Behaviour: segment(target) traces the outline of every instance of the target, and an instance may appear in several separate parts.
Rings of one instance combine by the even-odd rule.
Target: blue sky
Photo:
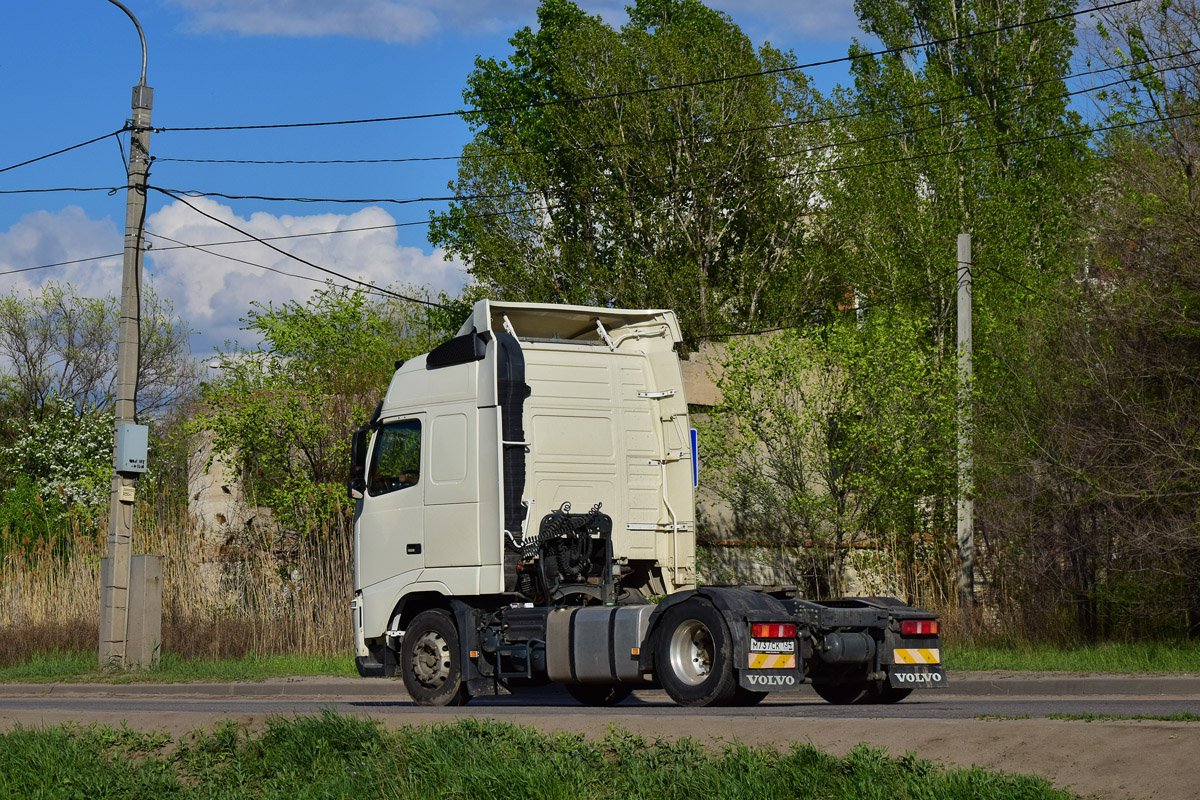
[[[356,119],[451,111],[462,107],[461,90],[477,56],[505,58],[513,30],[537,22],[534,0],[127,0],[146,32],[149,51],[147,81],[155,90],[152,123],[165,128]],[[44,0],[9,4],[0,36],[0,103],[0,168],[118,130],[129,114],[131,88],[139,79],[141,52],[135,29],[123,12],[105,0]],[[164,132],[151,136],[152,185],[173,189],[290,197],[407,198],[444,195],[456,169],[452,159],[411,164],[291,166],[192,164],[167,159],[349,159],[455,157],[470,134],[462,120],[453,118],[339,127],[235,132]],[[228,256],[318,279],[318,283],[285,276],[192,250],[167,250],[169,238],[197,245],[242,237],[177,202],[153,193],[149,199],[147,280],[197,332],[192,351],[203,356],[226,339],[248,340],[238,325],[252,301],[304,300],[324,276],[256,243],[217,248]],[[121,251],[125,197],[123,192],[0,194],[0,273]],[[432,248],[419,225],[283,240],[280,246],[339,272],[383,285],[413,284],[454,292],[467,280],[463,267]],[[816,3],[781,0],[746,0],[712,4],[727,11],[752,39],[795,51],[801,62],[842,56],[856,31],[851,0]],[[189,202],[262,237],[424,222],[434,204],[312,204],[198,199]],[[111,138],[29,166],[0,172],[0,191],[72,187],[117,187],[125,184],[121,148]],[[120,257],[0,276],[0,292],[35,290],[47,280],[68,282],[82,295],[117,294],[120,282]],[[617,26],[625,19],[622,3],[585,0],[578,5]],[[810,75],[822,90],[847,79],[843,64]]]

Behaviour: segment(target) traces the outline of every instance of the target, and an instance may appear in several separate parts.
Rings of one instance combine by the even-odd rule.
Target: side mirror
[[[366,471],[366,459],[369,441],[370,429],[366,427],[357,430],[353,435],[351,445],[351,462],[350,479],[348,483],[348,492],[351,499],[358,500],[363,498],[366,487],[365,477]]]

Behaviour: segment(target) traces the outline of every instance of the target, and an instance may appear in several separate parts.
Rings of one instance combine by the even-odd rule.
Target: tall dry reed
[[[348,530],[341,528],[298,539],[290,546],[286,561],[277,556],[269,542],[218,549],[204,546],[204,534],[181,508],[174,511],[159,506],[155,520],[142,520],[135,526],[133,552],[161,555],[163,578],[163,650],[185,656],[218,657],[296,653],[315,655],[349,654],[352,644],[348,603],[352,596],[352,549]],[[0,665],[24,661],[36,652],[98,648],[100,559],[105,555],[105,533],[101,530],[82,530],[75,525],[29,552],[8,555],[0,566]]]

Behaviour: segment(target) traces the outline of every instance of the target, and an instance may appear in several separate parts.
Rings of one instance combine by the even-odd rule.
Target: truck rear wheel
[[[417,704],[429,706],[464,705],[470,697],[462,680],[460,643],[453,618],[443,610],[429,610],[419,614],[407,625],[402,645],[399,665],[406,690]]]
[[[657,678],[665,691],[677,704],[689,706],[705,706],[713,704],[728,704],[734,699],[738,687],[733,668],[733,651],[731,637],[722,615],[708,602],[693,598],[668,608],[659,624],[654,653]]]
[[[629,697],[633,689],[627,685],[617,684],[565,684],[567,691],[574,699],[586,706],[609,706],[617,704]]]
[[[909,696],[913,690],[905,688],[895,688],[885,681],[874,681],[829,685],[814,685],[814,691],[823,699],[833,704],[843,705],[852,704],[890,704],[899,702]]]
[[[770,693],[746,689],[740,686],[738,686],[733,697],[728,704],[735,707],[747,707],[756,705],[763,701]]]
[[[868,702],[872,692],[872,684],[865,682],[852,682],[854,683],[830,684],[813,684],[813,690],[824,700],[832,704],[839,705],[862,704]]]
[[[913,689],[907,688],[900,688],[892,687],[888,682],[880,682],[875,685],[868,702],[876,704],[890,704],[899,702],[907,697],[912,693]]]

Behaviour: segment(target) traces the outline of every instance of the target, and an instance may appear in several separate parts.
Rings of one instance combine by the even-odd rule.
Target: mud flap
[[[805,680],[799,670],[793,669],[741,669],[739,676],[739,684],[742,688],[758,692],[767,691],[798,691]]]
[[[945,670],[941,666],[927,665],[889,665],[887,668],[889,684],[894,688],[904,689],[925,688],[945,688],[947,683]]]
[[[763,642],[751,639],[750,643],[751,651],[743,656],[746,660],[739,664],[739,684],[742,688],[754,691],[797,691],[804,681],[801,656],[797,651],[795,640],[787,641]]]

